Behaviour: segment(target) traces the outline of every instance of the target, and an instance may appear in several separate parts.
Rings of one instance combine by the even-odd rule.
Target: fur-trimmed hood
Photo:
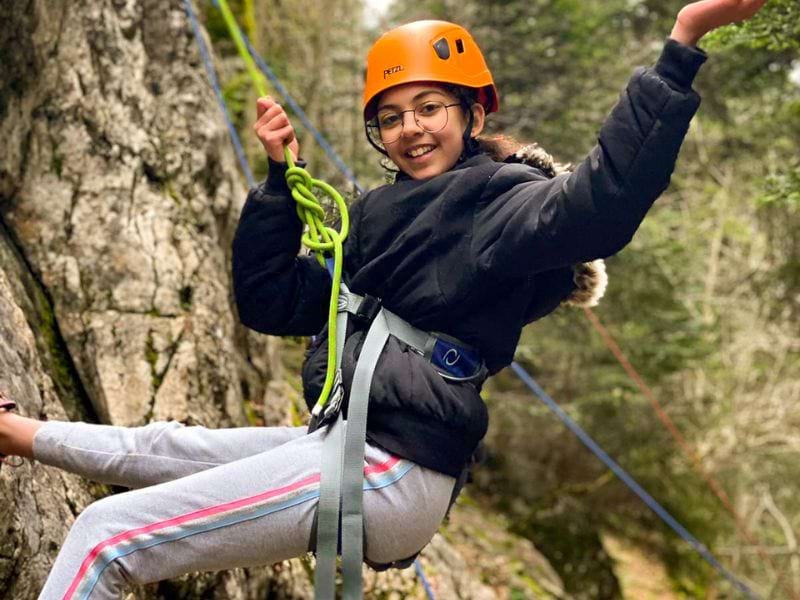
[[[504,135],[490,138],[478,138],[481,150],[485,152],[495,160],[504,162],[525,164],[538,169],[551,178],[571,171],[572,165],[559,163],[548,153],[536,143],[522,144]],[[577,307],[592,307],[597,305],[605,293],[608,281],[605,263],[601,258],[590,262],[577,264],[572,266],[573,278],[576,288],[561,303],[567,305]]]

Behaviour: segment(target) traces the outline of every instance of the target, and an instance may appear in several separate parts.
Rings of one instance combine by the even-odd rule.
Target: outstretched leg
[[[34,458],[46,464],[59,467],[97,481],[133,488],[143,487],[164,482],[267,451],[307,434],[307,427],[252,427],[213,429],[197,426],[187,427],[177,422],[156,422],[142,427],[121,427],[74,422],[42,421],[22,416],[9,410],[14,405],[0,393],[0,458],[4,455]]]
[[[251,427],[214,429],[198,426],[186,426],[174,421],[153,423],[139,427],[124,427],[55,421],[46,423],[34,433],[32,454],[34,458],[46,464],[59,467],[97,481],[133,488],[139,488],[172,480],[268,451],[305,435],[308,427]]]
[[[44,599],[114,599],[126,585],[148,583],[171,578],[187,572],[269,564],[306,553],[319,494],[319,467],[325,432],[322,428],[263,453],[160,484],[106,498],[88,507],[77,519],[65,542],[40,597]],[[378,560],[404,558],[423,546],[435,532],[445,512],[454,479],[395,457],[377,447],[366,445],[364,499],[367,545]]]

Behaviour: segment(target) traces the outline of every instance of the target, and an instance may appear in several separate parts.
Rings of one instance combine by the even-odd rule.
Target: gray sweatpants
[[[321,454],[326,428],[307,435],[307,427],[257,427],[222,429],[184,426],[176,422],[159,422],[141,427],[121,427],[50,421],[36,432],[33,449],[36,460],[103,482],[137,489],[95,501],[79,515],[69,532],[39,598],[44,599],[116,599],[128,585],[159,581],[194,571],[213,570],[273,563],[307,553],[319,494]],[[379,564],[412,556],[431,539],[445,515],[456,479],[392,455],[368,443],[365,450],[364,486],[365,557]]]

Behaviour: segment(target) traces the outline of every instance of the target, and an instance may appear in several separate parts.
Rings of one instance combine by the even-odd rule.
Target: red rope
[[[698,473],[732,516],[739,532],[750,544],[754,545],[760,558],[769,563],[774,571],[780,572],[770,555],[765,552],[757,537],[752,533],[734,507],[727,493],[711,474],[705,469],[699,456],[689,444],[665,410],[654,394],[624,354],[614,338],[590,308],[584,306],[584,312],[591,323],[598,332],[606,345],[614,355],[623,368],[649,402],[659,420],[669,432],[677,444],[688,458]],[[798,599],[797,593],[789,588],[782,579],[778,579],[790,597]]]

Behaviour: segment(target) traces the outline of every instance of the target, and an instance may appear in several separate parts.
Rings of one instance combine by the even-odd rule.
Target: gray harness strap
[[[347,433],[345,438],[344,465],[342,487],[342,571],[344,583],[344,599],[349,600],[362,599],[363,525],[362,505],[363,493],[363,470],[369,393],[375,368],[390,332],[382,309],[375,318],[368,332],[355,370],[348,408]]]
[[[347,422],[340,411],[328,431],[323,448],[317,535],[317,565],[315,573],[315,599],[330,600],[335,597],[335,581],[339,523],[340,497],[342,521],[342,571],[344,583],[344,599],[349,600],[361,600],[363,596],[362,585],[363,539],[363,467],[369,394],[374,370],[390,332],[382,308],[370,325],[355,371],[349,401]],[[340,365],[347,325],[348,306],[342,304],[337,320],[337,376],[340,380]],[[350,294],[343,283],[341,293],[346,299]]]
[[[329,600],[335,598],[335,586],[336,560],[338,548],[339,518],[343,461],[341,456],[346,425],[340,414],[328,429],[323,447],[317,527],[317,560],[315,574],[315,599],[320,600]],[[347,326],[347,313],[340,304],[340,311],[337,316],[336,377],[341,387],[341,362]],[[331,394],[342,393],[336,385]],[[346,291],[346,286],[342,283],[342,288]]]
[[[436,340],[435,336],[414,327],[398,316],[384,308],[380,308],[370,325],[355,368],[348,406],[348,417],[346,422],[340,409],[344,389],[341,380],[341,362],[347,328],[348,313],[356,314],[364,298],[350,292],[346,285],[341,283],[337,328],[336,383],[331,393],[330,409],[338,412],[328,429],[323,447],[322,466],[318,512],[315,583],[315,600],[330,600],[335,599],[335,582],[340,510],[341,514],[341,550],[345,600],[361,600],[363,596],[362,584],[363,542],[363,470],[369,395],[375,369],[389,335],[393,335],[422,356],[429,354]]]

